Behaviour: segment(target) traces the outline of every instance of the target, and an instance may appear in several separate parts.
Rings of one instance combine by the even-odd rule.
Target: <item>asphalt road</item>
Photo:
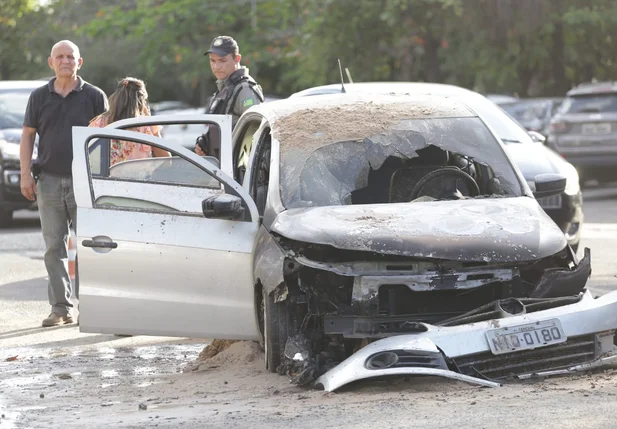
[[[45,427],[263,427],[418,427],[429,428],[463,427],[560,427],[613,427],[614,398],[617,394],[617,375],[605,374],[598,378],[573,377],[531,386],[501,387],[498,394],[441,381],[414,385],[379,385],[348,390],[340,395],[306,392],[290,386],[283,377],[259,372],[224,379],[212,372],[183,374],[180,369],[196,358],[206,342],[201,340],[81,334],[75,326],[42,329],[39,322],[49,313],[46,288],[46,273],[43,261],[44,247],[36,212],[19,212],[12,227],[0,230],[0,414],[0,428]],[[584,191],[585,222],[580,252],[585,247],[591,248],[593,270],[589,286],[598,295],[617,289],[617,186],[613,188],[592,188]]]

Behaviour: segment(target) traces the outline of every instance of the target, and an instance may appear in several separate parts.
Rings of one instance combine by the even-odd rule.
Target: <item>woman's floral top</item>
[[[152,150],[151,146],[128,141],[111,140],[110,155],[110,167],[117,163],[128,160],[152,157]],[[131,130],[155,136],[159,133],[162,127],[157,125],[155,126],[145,126],[131,129]],[[89,123],[89,127],[97,127],[102,128],[107,125],[107,120],[102,116]]]

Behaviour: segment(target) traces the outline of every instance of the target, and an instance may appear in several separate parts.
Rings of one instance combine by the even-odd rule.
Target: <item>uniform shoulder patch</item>
[[[252,98],[248,98],[243,101],[243,107],[249,107],[253,105],[254,105],[254,99]]]

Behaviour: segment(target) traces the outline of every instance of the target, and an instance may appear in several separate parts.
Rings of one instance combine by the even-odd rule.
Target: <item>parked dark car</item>
[[[548,135],[550,122],[553,116],[555,115],[563,101],[563,97],[553,97],[551,98],[536,98],[522,99],[515,102],[501,103],[498,105],[503,109],[529,131],[534,131],[539,133],[546,137]]]
[[[10,223],[14,211],[27,208],[36,208],[35,204],[23,197],[20,186],[20,170],[19,151],[24,117],[29,95],[35,89],[46,83],[37,79],[34,81],[0,81],[0,228]],[[33,156],[36,157],[36,147]]]
[[[584,219],[582,194],[579,184],[579,178],[575,168],[555,152],[541,143],[542,139],[535,138],[493,102],[480,94],[457,86],[431,83],[375,82],[371,83],[357,83],[345,85],[346,92],[360,92],[434,95],[446,96],[459,99],[475,111],[482,120],[492,129],[505,145],[506,150],[522,173],[528,184],[533,188],[536,175],[544,173],[558,173],[568,178],[565,191],[559,195],[537,199],[541,206],[565,234],[569,244],[576,252],[580,241],[580,231]],[[292,95],[294,97],[341,92],[341,84],[333,84],[305,89]]]
[[[569,91],[561,107],[551,122],[547,144],[564,157],[576,167],[582,182],[593,179],[603,182],[617,180],[617,170],[615,166],[617,162],[617,82],[584,83]]]

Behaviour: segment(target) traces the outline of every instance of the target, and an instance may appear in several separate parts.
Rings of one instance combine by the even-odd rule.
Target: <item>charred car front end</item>
[[[441,376],[494,386],[504,379],[583,367],[612,356],[617,300],[612,295],[595,300],[585,288],[591,272],[589,248],[579,261],[558,227],[540,207],[521,175],[485,124],[461,103],[434,97],[421,100],[395,96],[378,101],[357,100],[296,111],[273,123],[272,138],[280,161],[269,174],[278,180],[279,206],[271,191],[254,254],[259,323],[262,332],[268,369],[292,376],[299,385],[315,381],[329,391],[358,379],[388,375],[417,374]],[[565,180],[537,177],[536,191],[562,193]]]

